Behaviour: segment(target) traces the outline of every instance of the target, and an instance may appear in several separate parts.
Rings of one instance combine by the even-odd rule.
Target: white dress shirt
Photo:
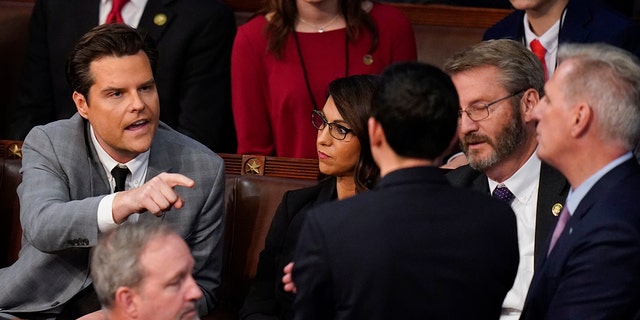
[[[524,165],[509,178],[502,183],[516,196],[511,205],[516,216],[519,254],[520,259],[516,276],[513,286],[507,294],[503,303],[503,313],[500,320],[511,319],[515,320],[519,318],[534,271],[534,259],[536,215],[541,162],[535,151]],[[492,193],[499,183],[488,178],[489,186]]]
[[[547,79],[550,79],[556,67],[557,59],[558,43],[561,19],[559,20],[541,36],[539,37],[532,31],[528,19],[526,12],[524,18],[525,43],[527,48],[531,51],[530,43],[537,38],[539,41],[546,50],[545,58],[545,62],[547,70]]]
[[[112,206],[116,193],[113,193],[115,186],[115,180],[111,174],[111,170],[120,163],[115,160],[110,156],[107,153],[97,141],[93,128],[90,125],[90,133],[92,142],[98,155],[99,160],[102,165],[110,184],[112,193],[104,197],[99,203],[97,215],[98,227],[101,232],[111,230],[117,226],[113,218]],[[128,162],[123,164],[130,170],[131,174],[127,176],[125,184],[125,190],[136,188],[144,184],[146,178],[150,151],[149,150],[140,154],[135,158]],[[139,214],[132,214],[126,221],[136,222]]]

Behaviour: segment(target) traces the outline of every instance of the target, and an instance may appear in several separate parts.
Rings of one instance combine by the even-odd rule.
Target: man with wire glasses
[[[461,148],[467,157],[469,164],[449,173],[448,178],[455,185],[471,188],[494,196],[510,204],[515,214],[518,227],[518,241],[520,253],[520,262],[516,279],[503,304],[501,319],[518,319],[534,272],[534,261],[538,261],[546,255],[547,239],[552,231],[563,205],[569,187],[563,176],[554,169],[540,161],[536,154],[537,142],[535,134],[535,122],[530,114],[543,95],[544,75],[540,61],[520,43],[510,40],[491,40],[476,45],[449,58],[445,64],[445,71],[449,73],[458,92],[460,101],[458,134]]]

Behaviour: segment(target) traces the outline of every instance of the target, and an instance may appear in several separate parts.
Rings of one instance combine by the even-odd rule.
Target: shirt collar
[[[127,166],[131,173],[132,180],[143,181],[143,177],[145,174],[149,159],[150,149],[140,154],[133,159],[123,164]],[[93,128],[89,123],[90,129],[91,140],[96,150],[99,159],[107,175],[107,177],[111,177],[111,170],[119,163],[110,156],[108,154],[97,141]]]
[[[599,170],[594,174],[587,179],[574,190],[573,188],[570,189],[567,197],[566,204],[570,214],[573,215],[573,214],[584,197],[597,182],[606,174],[614,168],[633,157],[632,152],[628,152],[614,160]]]
[[[520,202],[527,203],[532,194],[535,189],[540,174],[541,162],[535,151],[534,151],[528,160],[510,177],[502,183],[511,191]],[[492,192],[499,183],[493,180],[488,178],[489,187]]]
[[[552,27],[547,30],[544,34],[539,37],[532,31],[529,23],[527,14],[525,12],[523,20],[525,35],[526,47],[530,49],[530,42],[534,40],[534,39],[538,39],[547,52],[554,52],[557,48],[558,44],[558,40],[560,28],[560,23],[562,19],[557,20]]]

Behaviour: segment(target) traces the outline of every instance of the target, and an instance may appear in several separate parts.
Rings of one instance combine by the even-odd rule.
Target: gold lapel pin
[[[563,205],[561,203],[557,203],[553,205],[551,210],[553,214],[553,215],[557,217],[559,215],[563,208]]]
[[[365,65],[371,65],[374,61],[372,55],[368,54],[364,55],[362,60]]]
[[[167,21],[167,17],[165,14],[161,13],[155,15],[153,20],[156,25],[159,26],[163,26]]]

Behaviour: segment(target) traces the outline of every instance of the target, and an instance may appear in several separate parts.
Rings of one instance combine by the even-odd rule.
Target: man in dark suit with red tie
[[[538,122],[536,131],[539,143],[538,155],[565,175],[572,185],[563,212],[552,237],[547,256],[541,260],[530,286],[521,319],[529,320],[552,319],[637,319],[640,315],[640,200],[640,167],[631,153],[640,136],[640,61],[628,52],[605,44],[577,45],[562,45],[559,52],[560,65],[545,87],[546,96],[533,111],[533,119]]]
[[[121,22],[146,31],[155,43],[159,53],[155,77],[159,91],[162,108],[161,120],[178,131],[202,143],[216,152],[234,152],[236,143],[230,101],[230,55],[235,32],[235,18],[233,12],[221,2],[216,0],[37,0],[32,13],[28,51],[16,101],[13,105],[10,137],[23,140],[32,127],[56,120],[69,118],[77,111],[70,98],[73,91],[65,79],[65,59],[77,40],[90,29],[102,23]]]
[[[629,51],[640,57],[640,27],[637,23],[598,0],[509,0],[516,10],[488,29],[483,36],[483,40],[506,38],[521,42],[535,52],[536,45],[531,45],[532,41],[538,41],[544,52],[547,70],[547,79],[553,72],[557,64],[556,58],[558,45],[564,43],[593,43],[602,42],[611,44]]]

